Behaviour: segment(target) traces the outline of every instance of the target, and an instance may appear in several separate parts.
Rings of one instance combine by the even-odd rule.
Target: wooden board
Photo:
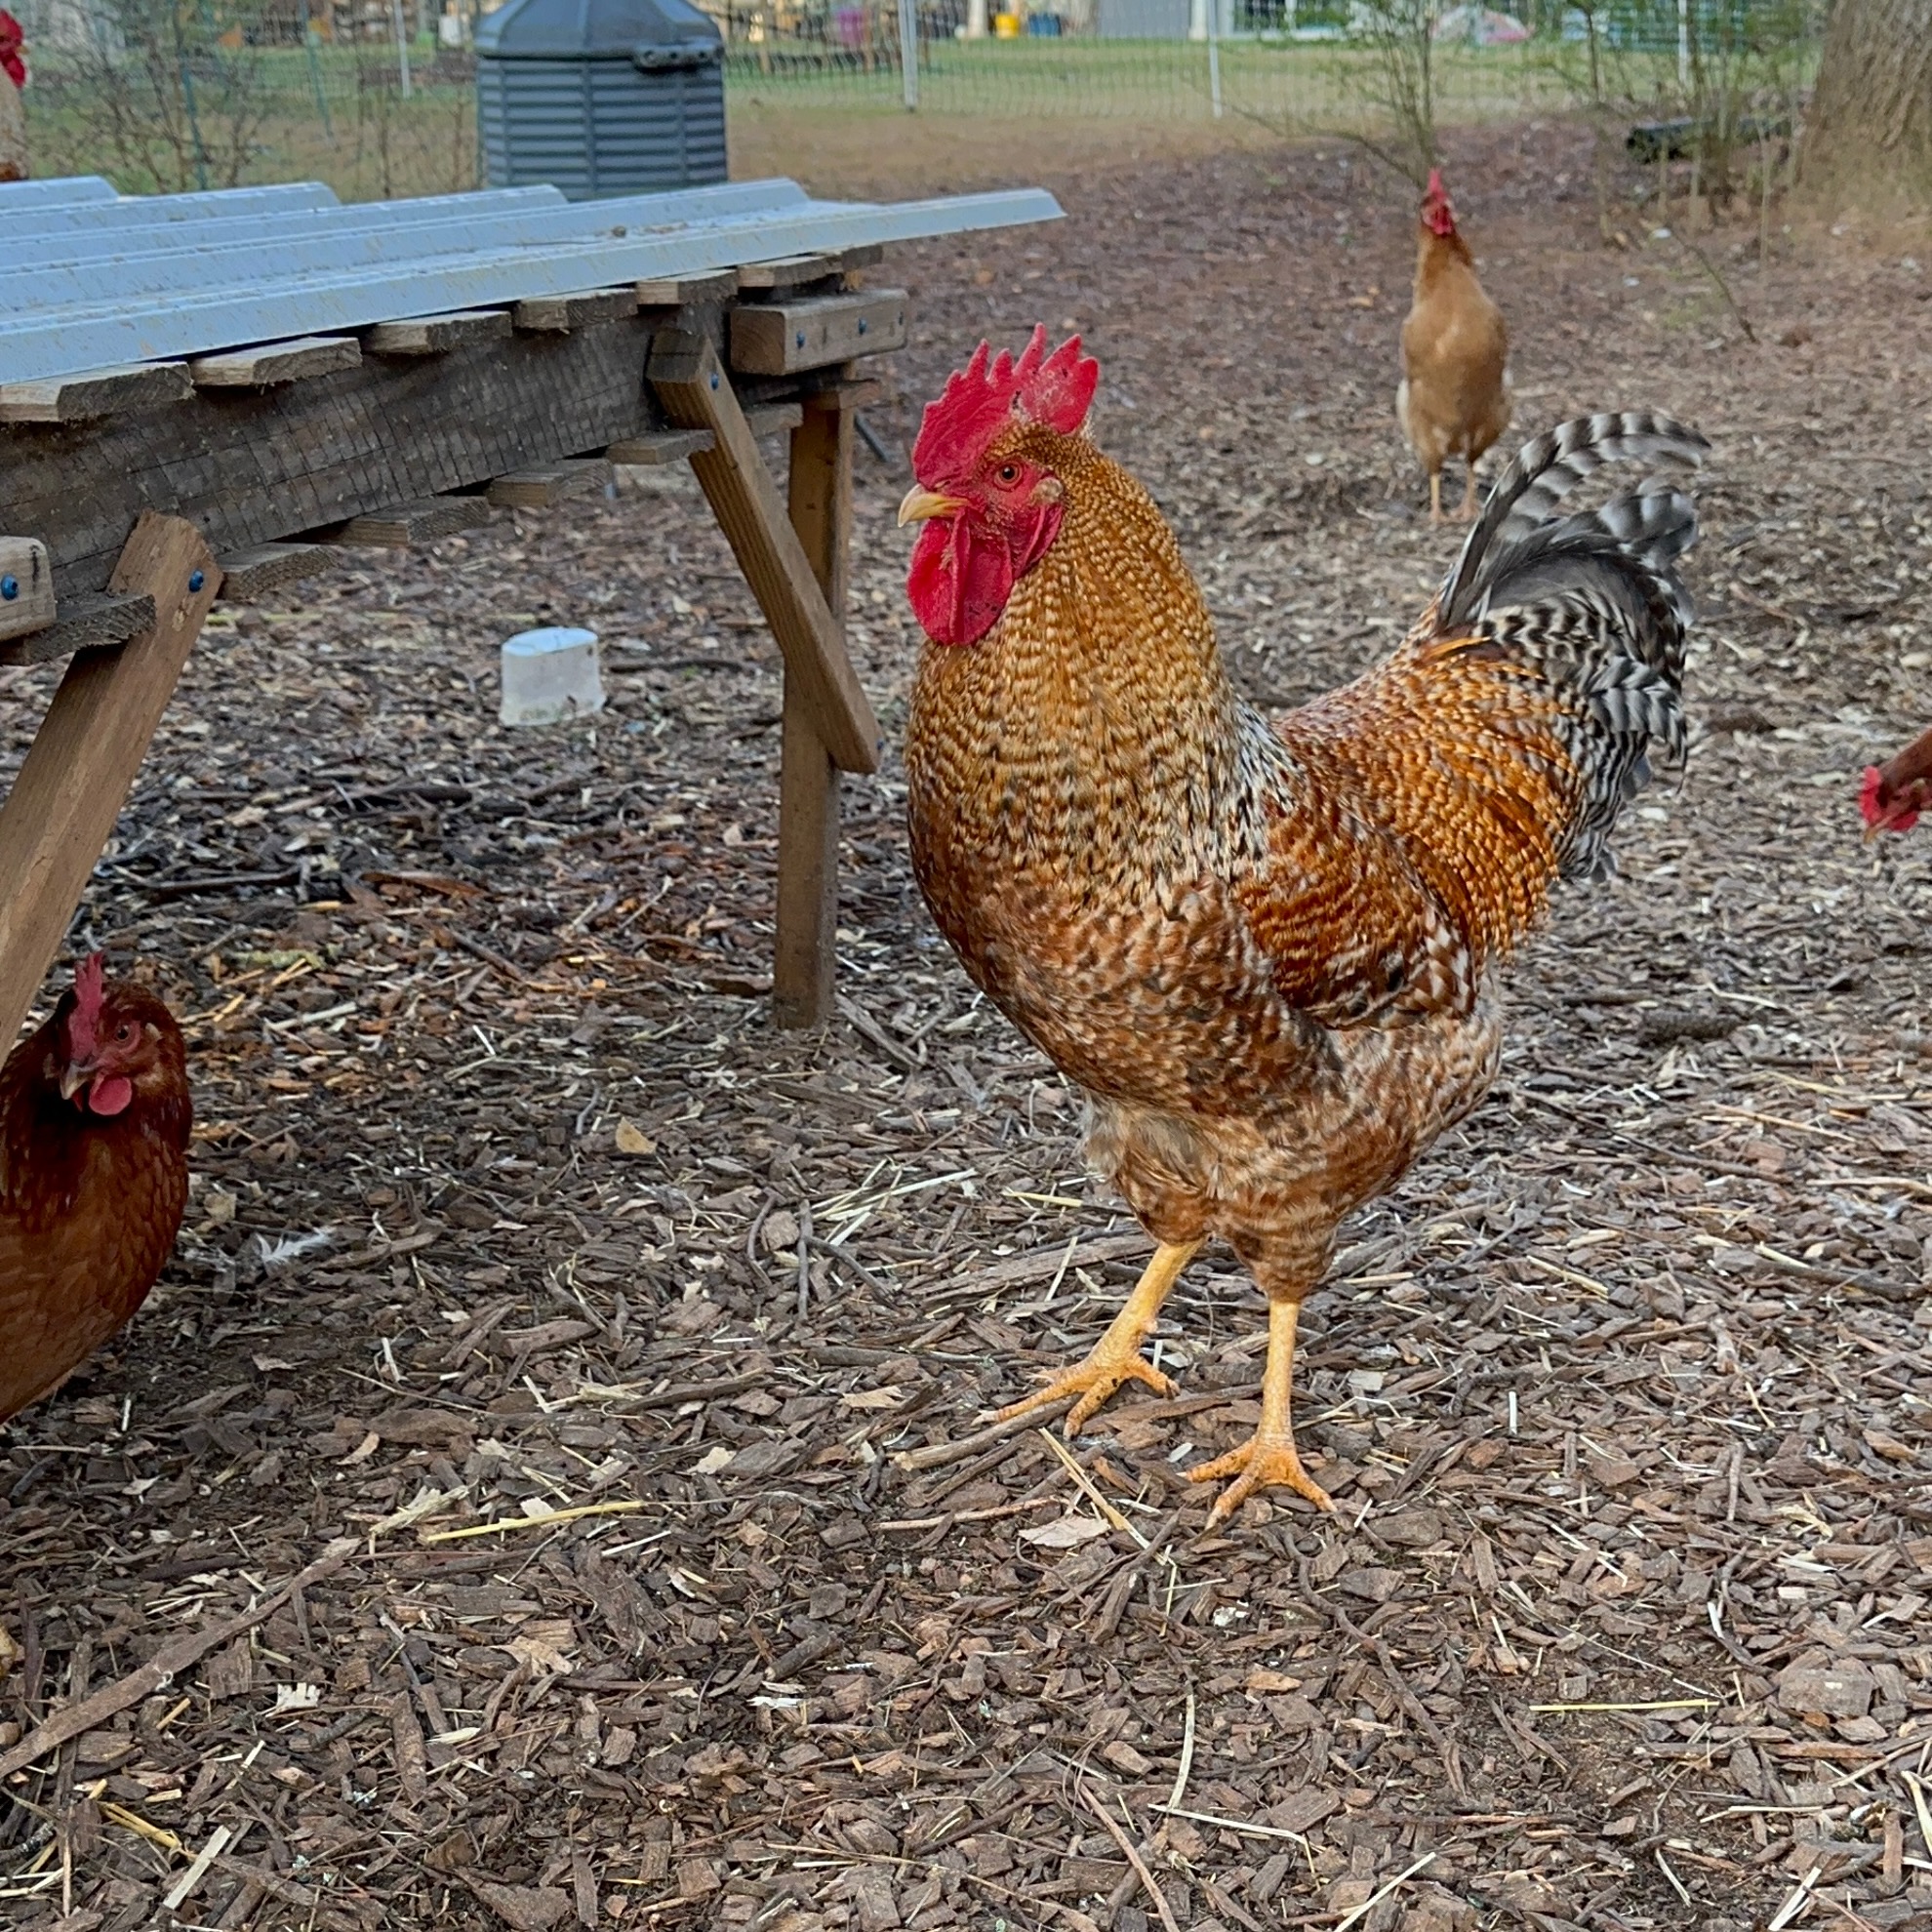
[[[622,319],[635,313],[639,305],[635,284],[624,287],[524,300],[515,303],[512,312],[515,329],[531,332],[561,332],[579,330],[601,322]]]
[[[866,772],[877,770],[880,735],[874,714],[845,652],[842,635],[708,337],[675,326],[662,331],[653,345],[649,377],[668,414],[682,426],[708,428],[715,447],[691,459],[692,465],[784,655],[787,674],[822,743],[843,770]]]
[[[0,385],[0,423],[71,423],[170,404],[192,396],[194,386],[185,362],[158,362],[121,366],[73,376]]]
[[[612,461],[602,457],[577,460],[540,468],[517,471],[492,480],[486,494],[490,504],[512,507],[542,508],[567,499],[600,490],[612,482],[614,475]]]
[[[198,523],[220,554],[342,523],[355,515],[483,485],[497,475],[592,452],[666,425],[642,382],[650,327],[633,319],[576,332],[467,342],[434,358],[366,358],[358,367],[306,382],[221,394],[181,408],[108,419],[82,436],[54,424],[0,428],[0,528],[45,535],[60,597],[102,587],[123,542],[143,507],[167,507]]]
[[[67,598],[61,602],[58,619],[52,625],[0,644],[0,664],[26,664],[51,662],[79,652],[117,645],[150,627],[155,620],[152,599],[142,592],[117,593],[94,592]]]
[[[706,274],[681,277],[637,281],[635,291],[640,306],[663,308],[711,305],[730,301],[740,286],[738,270],[727,269]]]
[[[196,358],[187,365],[194,384],[199,387],[260,387],[304,381],[357,366],[361,359],[360,343],[352,337],[313,337]]]
[[[369,330],[362,340],[365,352],[381,355],[411,356],[442,354],[464,343],[499,340],[512,334],[512,317],[507,309],[478,309],[382,323]]]
[[[306,579],[329,567],[334,560],[328,546],[319,544],[268,543],[224,556],[219,560],[222,575],[221,601],[225,604],[250,604],[260,600],[268,592],[284,584]]]
[[[45,629],[55,622],[57,611],[52,570],[46,544],[36,538],[0,537],[0,640],[17,638]]]
[[[11,1046],[54,958],[220,585],[221,572],[198,530],[181,519],[148,513],[141,519],[117,562],[110,587],[119,594],[148,596],[157,615],[148,628],[113,651],[85,651],[70,664],[0,813],[0,1043]]]
[[[713,447],[713,439],[707,430],[670,429],[651,432],[614,444],[604,454],[613,464],[630,466],[659,466],[681,461]]]
[[[799,255],[745,265],[738,271],[740,286],[748,291],[787,290],[870,266],[883,261],[884,249],[878,245],[865,245],[834,252]]]
[[[491,505],[480,497],[445,496],[361,514],[327,534],[325,542],[344,546],[407,549],[487,523]]]
[[[805,411],[798,402],[785,401],[746,407],[744,412],[746,423],[754,438],[759,439],[795,430],[803,421]]]
[[[906,342],[907,303],[904,291],[882,290],[803,299],[793,302],[742,305],[731,312],[730,340],[732,367],[747,374],[772,377],[788,375],[903,346]]]

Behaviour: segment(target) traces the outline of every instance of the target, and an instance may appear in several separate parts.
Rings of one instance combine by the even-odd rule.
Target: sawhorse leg
[[[797,1028],[821,1025],[833,1013],[840,775],[789,672],[785,679],[780,801],[778,896],[773,1015],[779,1026]],[[787,511],[835,623],[843,630],[847,607],[852,503],[854,412],[834,390],[806,401],[803,423],[791,433]]]
[[[220,584],[221,575],[200,532],[189,522],[149,512],[142,515],[121,555],[109,587],[154,596],[156,626],[117,647],[78,653],[69,665],[0,813],[0,1058],[10,1049],[36,996],[117,819]]]

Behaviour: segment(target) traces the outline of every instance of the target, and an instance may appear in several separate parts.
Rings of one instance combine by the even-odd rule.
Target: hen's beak
[[[61,1100],[71,1102],[77,1093],[95,1077],[94,1067],[69,1063],[62,1070],[60,1079],[60,1091]]]
[[[902,528],[908,523],[954,515],[965,507],[963,501],[935,493],[916,485],[903,499],[898,514],[898,523]]]

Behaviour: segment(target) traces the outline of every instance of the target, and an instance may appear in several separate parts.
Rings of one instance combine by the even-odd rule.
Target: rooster
[[[1088,1154],[1158,1244],[1128,1303],[1086,1359],[1002,1414],[1071,1400],[1071,1433],[1127,1379],[1175,1392],[1139,1351],[1164,1299],[1205,1236],[1225,1238],[1268,1296],[1269,1340],[1260,1423],[1251,1442],[1190,1473],[1228,1478],[1211,1521],[1268,1484],[1332,1507],[1296,1453],[1289,1400],[1299,1308],[1325,1272],[1342,1218],[1391,1185],[1491,1084],[1502,1035],[1495,969],[1535,922],[1556,879],[1599,874],[1617,814],[1647,778],[1649,745],[1682,749],[1679,683],[1690,609],[1674,564],[1696,536],[1692,503],[1661,482],[1573,516],[1552,514],[1572,485],[1613,461],[1702,458],[1702,436],[1655,413],[1594,415],[1527,443],[1498,484],[1436,597],[1392,657],[1273,725],[1233,689],[1200,592],[1153,501],[1085,431],[1100,371],[1074,339],[1048,356],[1042,329],[1018,360],[981,348],[925,413],[901,523],[920,522],[907,589],[925,635],[905,745],[911,855],[927,905],[972,979],[1090,1100]]]
[[[1467,472],[1461,518],[1472,517],[1475,503],[1475,463],[1508,428],[1512,409],[1508,371],[1509,340],[1503,317],[1477,279],[1472,256],[1460,233],[1439,171],[1431,171],[1420,215],[1412,306],[1401,333],[1402,377],[1395,399],[1398,422],[1429,477],[1431,525],[1441,523],[1441,469],[1450,457],[1462,457]]]
[[[49,1020],[0,1066],[0,1423],[48,1393],[130,1318],[147,1295],[174,1247],[186,1201],[191,1107],[181,1031],[164,1003],[140,986],[105,981],[98,953],[82,963]]]
[[[1885,830],[1902,833],[1912,828],[1922,811],[1932,808],[1932,729],[1881,765],[1865,768],[1859,803],[1868,840]]]

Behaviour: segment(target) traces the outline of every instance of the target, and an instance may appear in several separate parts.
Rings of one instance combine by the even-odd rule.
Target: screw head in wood
[[[868,332],[868,320],[862,316],[858,321],[858,333],[862,336]]]
[[[720,377],[717,371],[712,371],[708,380],[710,388],[715,391],[720,386]]]
[[[801,349],[805,346],[806,337],[804,330],[800,330],[795,333],[795,345]]]
[[[191,593],[199,593],[203,587],[206,580],[205,573],[198,568],[191,572],[188,582],[188,588]]]
[[[19,596],[19,584],[17,578],[11,574],[0,576],[0,598],[11,602]]]

